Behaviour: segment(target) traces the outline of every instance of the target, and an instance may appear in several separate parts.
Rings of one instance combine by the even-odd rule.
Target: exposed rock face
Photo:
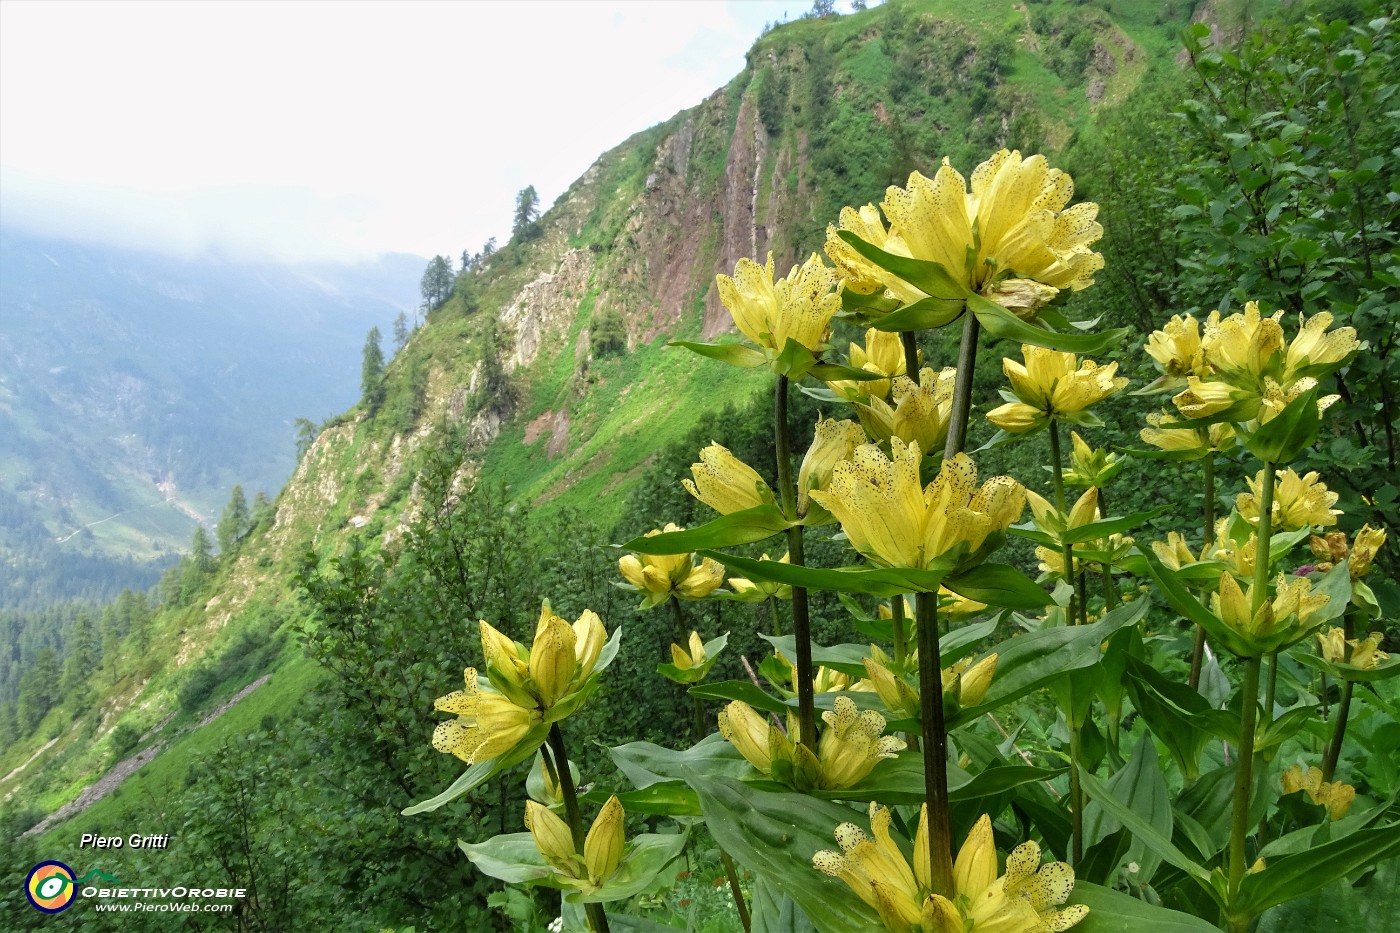
[[[514,332],[514,348],[504,367],[507,373],[531,364],[539,353],[543,341],[567,332],[577,314],[579,305],[585,293],[592,268],[590,254],[583,250],[571,249],[563,256],[555,273],[544,273],[523,288],[514,301],[501,313],[500,321]]]

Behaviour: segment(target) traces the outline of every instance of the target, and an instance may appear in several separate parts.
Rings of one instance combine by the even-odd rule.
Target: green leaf
[[[965,284],[956,278],[940,263],[901,256],[889,253],[864,240],[851,231],[839,231],[838,235],[857,252],[865,258],[907,282],[931,297],[949,302],[956,302],[960,309],[962,300],[971,294]]]
[[[750,905],[752,929],[766,933],[814,933],[815,929],[811,922],[791,898],[775,892],[770,884],[761,878],[755,878],[752,888],[752,895]]]
[[[480,843],[474,844],[459,840],[458,845],[479,871],[491,877],[513,884],[533,884],[544,883],[552,887],[561,887],[557,882],[549,883],[554,873],[538,850],[530,832],[494,836]]]
[[[833,830],[843,822],[865,823],[865,815],[847,807],[793,792],[771,792],[753,788],[735,780],[697,775],[692,781],[700,799],[707,826],[717,845],[770,886],[774,894],[790,897],[821,933],[866,933],[883,928],[877,914],[840,881],[814,869],[811,858],[818,851],[837,848]]]
[[[992,336],[1056,350],[1077,353],[1099,353],[1122,344],[1128,338],[1129,330],[1123,327],[1098,334],[1052,332],[1022,320],[1004,307],[978,295],[972,295],[967,299],[968,307]]]
[[[1315,387],[1289,403],[1279,414],[1252,432],[1242,435],[1245,446],[1261,460],[1276,463],[1287,463],[1296,459],[1301,452],[1311,446],[1316,438],[1321,425],[1321,417],[1317,405],[1319,388]]]
[[[1308,653],[1301,652],[1290,655],[1305,665],[1339,679],[1357,682],[1373,682],[1387,679],[1400,675],[1400,655],[1394,656],[1389,660],[1370,669],[1363,669],[1347,664],[1330,664],[1320,657]]]
[[[765,504],[720,516],[699,527],[647,536],[639,536],[621,545],[623,549],[643,554],[658,555],[683,554],[706,548],[728,547],[765,540],[791,527],[789,521],[775,505]]]
[[[1103,538],[1138,527],[1147,521],[1168,511],[1170,507],[1164,506],[1148,511],[1136,512],[1126,516],[1096,521],[1089,524],[1066,530],[1062,537],[1065,543],[1073,544]]]
[[[1300,853],[1269,859],[1264,870],[1245,877],[1236,903],[1232,905],[1232,912],[1244,916],[1254,916],[1270,908],[1307,893],[1368,866],[1400,854],[1400,823],[1365,829]]]
[[[1027,577],[1011,566],[997,563],[985,563],[965,571],[948,576],[942,583],[946,588],[965,597],[994,607],[1018,609],[1037,609],[1053,603],[1049,594]]]
[[[739,368],[749,369],[763,366],[767,361],[765,354],[758,350],[739,343],[714,344],[682,341],[672,341],[667,345],[683,347],[699,355],[720,361]]]
[[[999,655],[994,677],[982,704],[958,711],[949,721],[949,729],[964,725],[990,711],[1015,700],[1069,673],[1098,663],[1103,641],[1123,627],[1136,624],[1145,614],[1150,603],[1148,599],[1140,599],[1110,611],[1103,619],[1089,626],[1058,626],[1015,636],[989,649]]]
[[[781,351],[773,361],[771,367],[776,374],[786,375],[791,380],[795,381],[808,374],[817,363],[816,357],[811,350],[792,338],[788,338]]]
[[[1074,927],[1075,933],[1218,933],[1218,928],[1206,921],[1188,914],[1153,905],[1114,890],[1078,880],[1068,904],[1085,904],[1091,909],[1086,918]]]
[[[1173,831],[1173,817],[1170,797],[1162,772],[1153,735],[1145,732],[1137,744],[1130,761],[1105,783],[1105,788],[1122,804],[1141,817],[1166,839],[1170,839]],[[1122,823],[1094,801],[1086,809],[1084,815],[1084,837],[1086,846],[1094,844],[1119,829]],[[1147,851],[1146,844],[1134,837],[1134,841],[1121,860],[1137,861],[1140,865],[1136,881],[1150,882],[1161,857]]]
[[[883,374],[839,364],[829,363],[817,363],[810,368],[809,374],[818,379],[825,381],[851,380],[858,381],[872,381],[890,378]]]
[[[697,685],[687,690],[690,695],[697,698],[730,701],[739,700],[761,711],[783,714],[789,711],[789,706],[748,681],[731,680]]]
[[[1193,461],[1203,459],[1213,452],[1207,448],[1180,450],[1182,449],[1164,449],[1154,448],[1146,449],[1117,447],[1116,449],[1133,457],[1142,459],[1155,460],[1182,461]]]
[[[533,756],[548,736],[549,725],[541,724],[533,727],[514,748],[500,757],[473,764],[446,790],[434,797],[411,806],[400,812],[406,817],[433,811],[481,785],[497,774]]]
[[[1166,598],[1170,605],[1186,619],[1199,625],[1210,635],[1234,654],[1244,657],[1256,654],[1245,640],[1227,626],[1193,596],[1177,578],[1176,574],[1163,565],[1151,548],[1138,546],[1137,550],[1143,559],[1148,572],[1158,584],[1158,589]]]
[[[835,569],[821,569],[788,564],[777,561],[760,561],[706,549],[699,552],[704,557],[712,558],[748,578],[774,581],[814,590],[830,590],[887,597],[916,592],[935,592],[954,563],[952,554],[941,557],[926,570],[863,567]]]
[[[648,788],[655,784],[684,779],[693,771],[725,777],[752,776],[752,768],[729,742],[717,734],[711,734],[690,748],[683,750],[672,750],[647,742],[634,742],[607,750],[613,762],[632,785],[640,790]]]
[[[1081,784],[1086,794],[1125,827],[1148,849],[1198,882],[1214,900],[1220,903],[1220,894],[1211,883],[1209,871],[1189,858],[1174,845],[1169,835],[1163,833],[1129,807],[1120,802],[1104,783],[1091,773],[1080,769]]]
[[[1222,710],[1214,709],[1202,695],[1185,684],[1166,678],[1150,665],[1136,658],[1128,658],[1128,687],[1135,707],[1150,727],[1152,734],[1162,741],[1187,779],[1193,782],[1199,775],[1200,756],[1209,740],[1223,731],[1232,742],[1238,730],[1238,719]]]
[[[670,879],[664,876],[669,865],[681,856],[688,838],[687,832],[672,834],[640,834],[629,839],[622,861],[617,870],[593,895],[569,894],[566,898],[587,903],[609,902],[630,898],[660,887]]]
[[[963,301],[930,297],[905,306],[873,320],[872,324],[876,329],[886,332],[908,331],[936,329],[945,326],[959,318],[963,314],[964,306]]]

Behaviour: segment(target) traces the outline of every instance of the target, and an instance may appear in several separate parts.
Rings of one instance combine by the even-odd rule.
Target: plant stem
[[[952,407],[950,414],[949,430],[945,444],[944,459],[949,460],[964,449],[967,424],[970,415],[972,385],[980,325],[975,315],[969,310],[964,310],[964,326],[959,349]]]
[[[814,712],[813,669],[807,589],[793,585],[792,594],[799,729],[799,741],[815,754],[817,743]],[[789,381],[786,375],[778,375],[775,390],[775,423],[777,479],[783,510],[790,518],[796,516],[796,491],[792,477],[788,412]],[[795,566],[805,566],[803,526],[798,525],[787,529],[790,563]]]
[[[721,860],[741,922],[744,933],[750,933],[751,927],[751,919],[748,907],[740,886],[740,880],[734,862],[727,852],[721,849],[720,854]]]
[[[944,716],[940,653],[937,623],[937,594],[920,592],[914,595],[918,642],[922,740],[928,814],[928,842],[930,849],[930,879],[932,892],[952,899],[954,895],[951,834],[947,777],[947,737]]]
[[[906,376],[918,385],[920,370],[916,336],[912,331],[899,332],[904,354],[906,369]]]
[[[1246,664],[1242,688],[1241,720],[1241,738],[1236,769],[1230,842],[1227,904],[1233,904],[1237,898],[1246,869],[1246,847],[1249,819],[1249,810],[1252,785],[1252,771],[1261,659],[1254,657],[1245,659]],[[1231,929],[1237,929],[1238,919],[1230,915]],[[1246,929],[1250,918],[1246,917],[1240,929]]]
[[[1058,422],[1052,418],[1048,429],[1051,451],[1051,465],[1057,509],[1062,519],[1067,523],[1069,516],[1063,474],[1061,445]],[[1074,588],[1076,581],[1073,571],[1073,548],[1071,543],[1061,543],[1061,555],[1063,563],[1063,579]],[[1078,597],[1072,595],[1068,615],[1071,624],[1077,624],[1084,613],[1082,587]],[[1077,613],[1075,602],[1080,603]]]
[[[773,635],[782,635],[781,618],[777,608],[777,598],[771,595],[766,601],[768,607],[770,618],[770,623],[773,629]]]
[[[576,854],[582,854],[586,845],[576,790],[568,763],[568,759],[561,730],[557,722],[551,726],[548,738],[556,779],[559,785]],[[607,917],[601,904],[591,903],[585,905],[588,922],[594,933],[610,933]]]
[[[1083,858],[1083,795],[1079,772],[1079,762],[1082,754],[1081,743],[1081,727],[1074,721],[1073,710],[1067,710],[1067,721],[1070,731],[1070,761],[1069,804],[1071,812],[1071,846],[1070,863],[1072,867],[1078,866]]]
[[[1323,762],[1323,782],[1331,782],[1334,777],[1344,739],[1353,689],[1353,683],[1347,679],[1343,684],[1332,738],[1327,748]]]
[[[890,602],[895,663],[902,668],[907,654],[907,639],[905,629],[905,607],[903,595],[895,595]]]
[[[1199,557],[1205,561],[1213,543],[1215,512],[1215,454],[1212,449],[1204,459],[1203,520],[1204,527],[1202,547]],[[1190,671],[1188,684],[1192,690],[1198,689],[1204,656],[1205,631],[1198,623],[1195,628]]]

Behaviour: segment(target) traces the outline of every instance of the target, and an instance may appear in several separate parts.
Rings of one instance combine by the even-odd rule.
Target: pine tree
[[[21,680],[17,703],[17,718],[20,731],[27,736],[35,730],[55,701],[60,674],[60,667],[57,653],[52,646],[44,646],[36,655],[34,664]]]
[[[406,312],[400,311],[393,322],[393,338],[396,354],[402,350],[409,339],[410,331]]]
[[[532,185],[520,191],[517,196],[512,231],[513,235],[522,240],[528,240],[539,234],[536,222],[539,216],[539,196]]]
[[[95,627],[88,612],[80,611],[66,640],[66,653],[59,686],[62,695],[70,697],[86,684],[97,668],[101,659],[99,654],[100,648]]]
[[[380,343],[381,337],[377,326],[369,330],[363,350],[362,367],[362,399],[371,414],[376,413],[383,400],[384,389],[383,384],[384,357]]]
[[[216,528],[216,535],[221,555],[229,554],[248,533],[251,523],[248,505],[241,485],[235,485]]]

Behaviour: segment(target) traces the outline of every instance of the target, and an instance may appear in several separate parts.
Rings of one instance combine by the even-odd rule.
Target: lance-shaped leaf
[[[1103,619],[1089,626],[1058,626],[1015,636],[989,649],[998,653],[996,669],[988,691],[980,705],[958,711],[949,721],[950,729],[967,723],[998,707],[1018,699],[1068,673],[1097,663],[1101,655],[1101,643],[1121,628],[1135,624],[1144,616],[1150,603],[1148,599],[1140,599],[1110,611]]]
[[[1241,435],[1245,446],[1261,460],[1274,463],[1287,463],[1297,458],[1300,453],[1312,445],[1316,438],[1321,425],[1321,416],[1317,407],[1318,387],[1314,387],[1289,403],[1279,414],[1253,431]]]
[[[1191,859],[1174,845],[1169,835],[1162,832],[1128,806],[1123,804],[1093,773],[1080,769],[1081,783],[1086,794],[1126,828],[1149,850],[1168,863],[1184,872],[1203,887],[1211,897],[1223,906],[1220,895],[1211,881],[1211,873],[1204,867]]]
[[[997,563],[985,563],[949,576],[942,582],[946,588],[966,598],[1000,608],[1023,609],[1036,609],[1052,604],[1051,596],[1033,581],[1011,566]]]
[[[889,332],[936,329],[945,326],[960,317],[964,309],[963,302],[931,297],[905,306],[871,321],[871,325],[879,330]]]
[[[1145,449],[1119,447],[1114,448],[1133,457],[1142,459],[1176,461],[1193,461],[1202,459],[1215,453],[1207,447],[1188,449],[1169,449],[1149,448]],[[1176,427],[1176,425],[1162,425],[1163,428]]]
[[[720,361],[739,368],[750,369],[765,365],[767,361],[765,354],[757,349],[738,343],[724,343],[716,344],[681,341],[672,341],[667,345],[683,347],[699,355]]]
[[[533,756],[547,738],[550,726],[546,724],[535,725],[508,753],[501,756],[473,764],[448,788],[434,797],[411,806],[401,811],[403,816],[410,816],[435,810],[478,787],[499,773]]]
[[[1164,506],[1148,511],[1132,513],[1126,516],[1104,519],[1066,530],[1062,536],[1064,543],[1073,544],[1103,538],[1136,528],[1151,519],[1168,511],[1169,507]]]
[[[1212,707],[1205,697],[1185,684],[1165,678],[1151,666],[1135,658],[1128,658],[1128,687],[1135,707],[1151,728],[1151,732],[1163,742],[1189,781],[1195,781],[1199,774],[1200,757],[1206,745],[1214,735],[1234,741],[1238,732],[1238,717]]]
[[[688,749],[672,750],[647,742],[636,742],[609,749],[609,754],[617,767],[635,788],[644,789],[658,783],[685,779],[692,770],[711,775],[735,777],[749,775],[752,768],[731,744],[716,733],[708,736]]]
[[[866,933],[883,928],[878,915],[841,882],[814,869],[811,859],[817,851],[836,848],[834,830],[844,822],[864,823],[864,815],[838,804],[795,793],[764,791],[734,780],[696,775],[692,782],[699,796],[706,823],[717,845],[779,894],[790,897],[820,933]]]
[[[1162,772],[1153,735],[1144,732],[1127,764],[1105,782],[1105,789],[1125,806],[1143,818],[1165,838],[1170,839],[1173,831],[1173,816],[1170,797]],[[1084,819],[1085,846],[1091,845],[1117,831],[1122,824],[1095,801],[1085,810]],[[1135,838],[1122,858],[1138,862],[1138,880],[1149,883],[1161,858],[1155,853],[1150,853],[1143,842]]]
[[[1077,880],[1068,904],[1084,904],[1090,908],[1089,914],[1073,928],[1076,933],[1218,933],[1218,928],[1209,922],[1185,913],[1149,904],[1142,900],[1101,886]]]
[[[867,259],[933,298],[949,303],[956,303],[960,309],[962,301],[971,294],[968,288],[939,263],[927,260],[921,260],[889,253],[862,239],[852,231],[840,231],[838,235],[857,252]]]
[[[762,541],[787,529],[791,524],[776,505],[766,504],[720,516],[699,527],[647,536],[639,536],[621,545],[623,549],[640,553],[658,555],[682,554],[706,548],[727,547]]]
[[[956,561],[951,554],[938,558],[928,569],[880,568],[858,567],[854,568],[824,569],[787,564],[776,561],[760,561],[703,549],[700,556],[711,558],[749,579],[761,579],[784,583],[812,590],[830,590],[887,597],[916,592],[936,592]]]
[[[1099,353],[1123,343],[1128,335],[1128,328],[1118,328],[1098,334],[1053,332],[1024,321],[1003,306],[977,295],[972,295],[967,300],[968,307],[992,336],[1061,351],[1079,353]]]
[[[1268,860],[1264,870],[1246,876],[1235,904],[1231,905],[1232,912],[1240,916],[1254,916],[1272,907],[1307,893],[1364,868],[1400,854],[1400,822],[1365,829],[1305,851]]]
[[[1305,665],[1340,680],[1347,680],[1355,682],[1373,682],[1387,679],[1400,675],[1400,655],[1392,656],[1388,661],[1378,664],[1373,668],[1361,668],[1348,664],[1330,664],[1324,659],[1310,653],[1300,652],[1290,655]]]
[[[602,788],[595,788],[580,796],[583,801],[601,807],[612,796],[616,796],[626,812],[670,816],[700,816],[698,798],[689,786],[678,780],[653,783],[644,788],[630,791],[612,791]]]
[[[890,378],[884,374],[833,363],[816,363],[809,369],[809,374],[818,379],[825,381],[849,380],[858,381],[874,381]]]
[[[1140,547],[1136,549],[1143,558],[1146,568],[1171,606],[1186,619],[1199,625],[1220,644],[1238,656],[1247,657],[1254,654],[1247,642],[1227,626],[1195,598],[1178,579],[1175,573],[1163,565],[1150,547]]]

